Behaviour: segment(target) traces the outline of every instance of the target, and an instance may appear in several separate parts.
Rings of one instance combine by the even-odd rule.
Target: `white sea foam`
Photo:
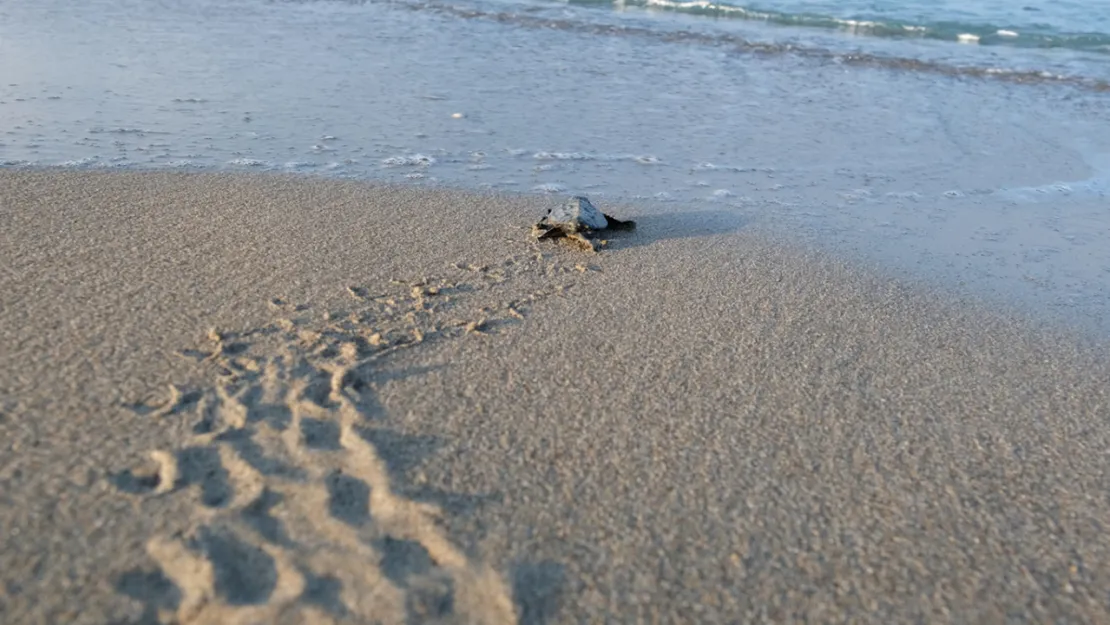
[[[753,172],[772,173],[776,170],[772,168],[764,167],[751,167],[727,165],[720,165],[710,162],[704,162],[696,165],[691,169],[694,171],[723,171],[733,173],[749,173]]]
[[[228,165],[237,166],[258,168],[272,166],[272,163],[264,160],[241,157],[234,159],[228,161]]]
[[[663,163],[659,157],[648,154],[614,154],[579,152],[537,151],[531,156],[537,160],[570,161],[631,161],[651,165]]]
[[[160,134],[153,131],[140,128],[120,127],[113,128],[93,127],[88,130],[88,134],[134,134],[138,135],[155,134]]]
[[[561,193],[566,191],[566,186],[556,183],[543,183],[533,187],[533,191],[539,191],[547,193]]]
[[[1045,201],[1054,201],[1064,197],[1091,198],[1105,198],[1110,197],[1110,178],[1096,176],[1087,179],[1069,182],[1055,182],[1043,185],[1006,188],[1000,189],[991,194],[998,197],[1030,203]]]
[[[653,7],[671,10],[688,11],[692,10],[701,11],[712,11],[724,14],[740,16],[753,20],[769,20],[774,18],[774,14],[726,4],[720,4],[703,0],[680,1],[670,0],[647,0],[644,4],[648,7]]]
[[[55,165],[59,167],[74,167],[74,168],[95,166],[100,163],[100,158],[96,156],[91,156],[78,159],[73,159],[60,162]]]
[[[893,199],[902,199],[916,201],[921,198],[921,193],[914,191],[892,191],[884,194],[885,197]]]
[[[411,155],[402,155],[390,157],[382,160],[382,165],[386,167],[427,167],[433,165],[437,162],[435,158],[424,154],[413,154]]]
[[[541,151],[533,154],[533,158],[539,160],[596,160],[599,156],[591,154],[578,152],[551,152]]]

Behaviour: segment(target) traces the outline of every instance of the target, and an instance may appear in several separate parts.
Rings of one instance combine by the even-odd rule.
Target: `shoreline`
[[[66,14],[74,28],[58,31],[53,4],[13,7],[6,43],[37,62],[14,68],[0,85],[0,105],[10,118],[23,120],[3,137],[3,162],[110,169],[199,167],[252,173],[269,170],[516,192],[553,191],[716,211],[736,210],[788,235],[808,235],[836,254],[850,254],[976,294],[989,291],[1063,321],[1078,319],[1110,337],[1109,253],[1101,243],[1108,231],[1104,206],[1110,183],[1105,97],[1076,88],[857,66],[878,61],[852,43],[839,56],[810,58],[792,42],[784,54],[745,53],[743,28],[725,22],[572,7],[542,7],[519,14],[440,12],[438,5],[314,3],[310,5],[248,2],[210,6],[205,23],[181,7],[99,5]],[[952,66],[988,50],[959,45],[938,47],[939,60]],[[1054,69],[1067,75],[1070,63],[1031,64],[991,54],[1001,67]],[[189,63],[201,48],[225,50],[198,69]],[[141,66],[113,64],[120,56],[147,60]],[[274,40],[271,32],[321,34]],[[336,37],[352,43],[349,50],[323,44]],[[373,66],[374,81],[350,80]],[[79,36],[92,25],[96,38]]]
[[[1100,530],[1110,503],[1095,496],[1108,474],[1104,343],[952,299],[753,231],[726,210],[695,218],[624,205],[611,210],[640,224],[596,257],[529,241],[526,230],[555,198],[509,196],[284,175],[0,171],[0,252],[13,261],[0,272],[0,411],[0,523],[7,528],[0,563],[0,621],[245,622],[297,616],[304,622],[402,622],[416,614],[445,621],[551,623],[609,618],[724,621],[803,614],[816,621],[902,622],[940,617],[987,622],[1008,617],[1110,619],[1110,543]]]

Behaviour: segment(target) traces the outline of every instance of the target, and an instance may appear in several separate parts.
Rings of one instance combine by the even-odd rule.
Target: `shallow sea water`
[[[720,227],[778,229],[827,248],[950,288],[983,295],[1104,334],[1110,331],[1110,97],[1100,86],[1097,66],[1021,50],[978,54],[954,43],[892,41],[868,43],[758,24],[725,24],[696,15],[600,10],[592,6],[493,3],[192,1],[94,1],[77,5],[47,0],[0,4],[0,163],[5,167],[164,168],[292,172],[515,192],[588,195],[599,203],[635,203],[647,211],[689,212]],[[1079,67],[1095,67],[1086,74],[1065,74]]]

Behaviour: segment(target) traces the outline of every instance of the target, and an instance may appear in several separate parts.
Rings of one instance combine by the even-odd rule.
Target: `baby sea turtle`
[[[596,251],[596,244],[593,237],[601,230],[632,230],[635,226],[634,222],[617,219],[598,210],[586,197],[576,196],[549,210],[542,220],[533,227],[533,234],[539,239],[553,239],[564,238],[569,242],[574,243],[590,251]]]

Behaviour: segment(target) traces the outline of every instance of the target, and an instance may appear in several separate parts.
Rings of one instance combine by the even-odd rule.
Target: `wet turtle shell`
[[[541,221],[533,227],[533,233],[539,239],[553,239],[564,238],[592,251],[596,251],[596,245],[593,238],[601,230],[632,230],[635,226],[634,221],[619,220],[600,211],[585,196],[575,196],[557,206],[550,209]]]

